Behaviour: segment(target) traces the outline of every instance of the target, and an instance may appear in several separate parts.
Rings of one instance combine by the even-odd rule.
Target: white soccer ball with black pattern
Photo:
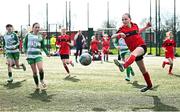
[[[91,64],[92,60],[91,55],[88,53],[84,53],[80,56],[79,61],[82,65],[87,66],[90,64]]]

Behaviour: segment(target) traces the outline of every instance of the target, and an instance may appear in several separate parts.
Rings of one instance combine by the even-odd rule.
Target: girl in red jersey
[[[61,35],[59,36],[58,37],[56,44],[59,48],[59,52],[61,59],[63,63],[63,65],[65,69],[68,74],[66,78],[70,77],[70,72],[68,67],[67,64],[72,64],[70,65],[74,66],[73,62],[70,60],[69,61],[70,47],[71,45],[72,47],[71,40],[70,36],[66,34],[66,30],[67,29],[63,28],[61,30]]]
[[[144,28],[139,30],[138,25],[132,22],[131,23],[131,19],[130,14],[126,13],[122,16],[122,18],[123,26],[119,28],[118,32],[111,37],[114,38],[124,38],[126,43],[128,47],[131,52],[130,56],[125,60],[124,64],[119,62],[117,61],[119,60],[114,60],[115,64],[118,66],[122,73],[126,67],[127,68],[130,64],[131,65],[135,60],[139,68],[143,75],[146,82],[147,86],[142,88],[141,91],[142,92],[144,92],[152,88],[152,84],[151,81],[150,76],[146,69],[143,61],[143,57],[145,54],[147,50],[146,45],[144,41],[140,35],[140,33],[151,26],[149,23]]]
[[[110,45],[110,39],[107,34],[105,34],[102,40],[102,49],[104,57],[104,61],[108,61],[108,57]]]
[[[100,56],[100,53],[98,49],[98,45],[100,44],[100,41],[98,40],[96,36],[92,36],[92,39],[90,44],[90,48],[92,53],[93,59],[92,59],[94,62],[95,58],[95,54],[98,54]],[[101,58],[102,57],[100,57],[100,58]]]
[[[169,75],[173,75],[172,71],[173,65],[173,60],[175,56],[174,55],[174,50],[176,46],[176,42],[172,39],[173,35],[171,31],[170,31],[166,33],[166,37],[162,45],[163,49],[165,52],[165,58],[169,61],[167,62],[168,61],[163,61],[162,67],[164,68],[166,64],[170,65],[169,70]]]

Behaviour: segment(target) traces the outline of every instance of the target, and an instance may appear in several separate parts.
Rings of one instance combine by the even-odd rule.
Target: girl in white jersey
[[[120,40],[116,39],[114,41],[114,45],[117,49],[118,47],[118,51],[119,50],[122,61],[126,61],[125,60],[130,54],[130,52],[123,38],[118,39]],[[131,66],[129,66],[126,70],[126,76],[125,80],[128,81],[130,81],[130,73],[133,77],[135,75],[133,70]]]
[[[23,63],[19,64],[19,55],[20,57],[19,48],[19,40],[16,34],[16,33],[13,32],[13,26],[11,24],[7,24],[6,27],[7,33],[4,35],[3,40],[3,47],[5,51],[7,59],[8,70],[8,74],[9,78],[7,81],[11,83],[12,82],[13,82],[12,68],[11,70],[12,67],[15,68],[14,65],[16,65],[16,68],[19,69],[20,69],[20,67],[21,65],[23,69],[25,72],[26,68],[25,65]]]
[[[32,33],[27,34],[27,35],[24,40],[23,46],[26,54],[27,54],[27,60],[31,67],[33,74],[34,81],[36,85],[36,89],[38,90],[40,89],[39,86],[39,81],[37,73],[37,69],[39,72],[40,80],[42,87],[42,89],[46,89],[46,85],[44,81],[44,75],[43,64],[42,60],[41,49],[43,49],[47,56],[50,56],[49,53],[45,47],[43,38],[42,37],[40,33],[39,34],[40,27],[39,23],[34,23],[32,27]]]

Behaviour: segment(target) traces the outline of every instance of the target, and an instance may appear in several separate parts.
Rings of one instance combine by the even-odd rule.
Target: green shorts
[[[28,65],[29,63],[30,65],[33,64],[37,63],[42,61],[42,57],[39,57],[35,58],[27,58]]]
[[[18,52],[14,53],[6,53],[6,55],[7,59],[18,60],[19,60],[20,53]]]

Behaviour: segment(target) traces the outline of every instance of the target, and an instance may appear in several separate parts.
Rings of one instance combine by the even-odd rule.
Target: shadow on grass
[[[79,82],[81,80],[74,77],[77,77],[75,76],[68,76],[64,78],[64,80],[69,81],[75,82]]]
[[[146,86],[144,85],[142,85],[138,84],[138,81],[134,81],[133,83],[129,82],[128,84],[130,84],[135,88],[141,89],[142,88]],[[157,88],[160,86],[158,85],[154,86],[153,85],[152,89],[149,90],[157,91]]]
[[[5,87],[8,89],[13,89],[21,87],[23,82],[27,81],[25,80],[21,80],[23,81],[19,81],[10,83],[10,82],[6,84],[4,84],[4,88]]]
[[[106,109],[102,108],[96,108],[98,107],[94,108],[93,107],[92,111],[108,111]]]
[[[141,107],[133,108],[132,111],[137,111],[143,109],[147,109],[155,111],[177,111],[179,110],[175,107],[167,105],[162,103],[160,98],[158,96],[148,95],[148,96],[153,98],[154,102],[154,106],[152,107],[145,107],[139,108]]]
[[[179,78],[180,78],[180,75],[175,74],[171,75]]]
[[[49,95],[47,94],[46,90],[41,90],[43,91],[37,90],[35,90],[33,94],[32,92],[29,97],[28,95],[28,98],[36,100],[39,100],[43,102],[51,102],[52,97],[56,95],[55,94]]]
[[[138,81],[133,81],[132,83],[130,82],[127,84],[131,84],[134,88],[138,88],[139,89],[143,88],[145,85],[142,85],[138,84]]]

